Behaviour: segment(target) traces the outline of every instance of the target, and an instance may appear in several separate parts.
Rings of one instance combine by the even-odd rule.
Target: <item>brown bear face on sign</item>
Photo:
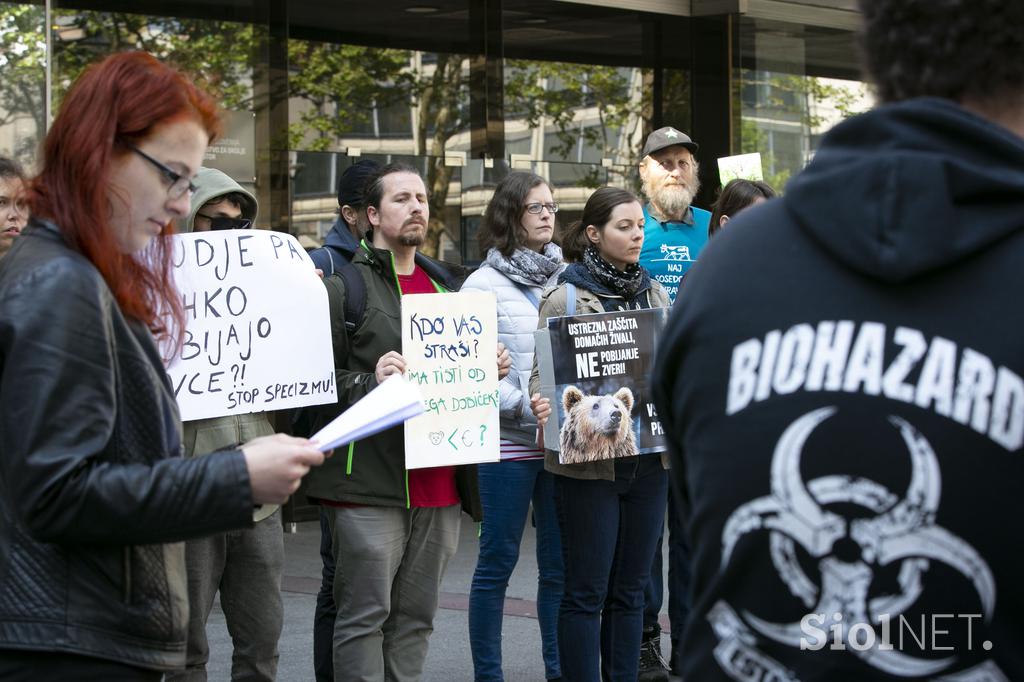
[[[560,462],[564,464],[589,462],[619,457],[634,456],[638,454],[631,415],[634,399],[631,389],[621,388],[613,394],[603,395],[586,395],[574,386],[568,386],[563,393],[562,400],[565,416],[560,434]]]

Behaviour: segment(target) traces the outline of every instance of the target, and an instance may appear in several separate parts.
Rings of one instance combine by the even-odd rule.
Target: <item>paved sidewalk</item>
[[[312,623],[315,606],[315,596],[320,584],[319,523],[303,523],[297,525],[297,532],[285,535],[286,563],[282,594],[285,608],[284,630],[280,642],[280,660],[278,678],[279,682],[310,682],[314,679],[312,664]],[[463,515],[462,532],[458,551],[450,563],[442,587],[442,593],[422,682],[470,682],[473,677],[467,630],[468,593],[476,562],[478,544],[475,524]],[[507,594],[503,634],[503,668],[506,682],[544,682],[544,670],[540,652],[540,639],[535,606],[537,572],[533,529],[528,526],[525,533],[519,563],[511,579]],[[219,604],[215,604],[208,626],[212,662],[207,670],[211,681],[229,680],[230,676],[230,643]],[[663,647],[667,654],[668,638],[663,635]]]

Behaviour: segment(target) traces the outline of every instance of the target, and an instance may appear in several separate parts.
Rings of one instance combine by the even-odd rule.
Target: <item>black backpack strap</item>
[[[361,326],[365,312],[367,295],[365,282],[362,277],[351,262],[345,261],[336,268],[335,273],[341,277],[345,284],[345,324],[347,333],[351,334]]]

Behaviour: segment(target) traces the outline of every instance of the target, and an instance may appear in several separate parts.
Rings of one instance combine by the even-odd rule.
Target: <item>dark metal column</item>
[[[504,113],[503,96],[504,82],[503,69],[502,0],[470,0],[470,42],[473,47],[470,80],[471,158],[481,158],[485,155],[493,159],[500,159],[505,157]]]
[[[709,207],[714,200],[719,183],[719,177],[716,158],[732,155],[735,99],[733,84],[734,74],[733,64],[734,50],[738,50],[738,22],[734,14],[692,18],[691,34],[692,94],[692,136],[700,145],[701,179],[702,187],[694,203],[702,207]]]
[[[271,228],[278,231],[290,232],[291,220],[289,159],[287,142],[288,118],[288,31],[287,0],[253,0],[255,20],[254,30],[258,33],[254,51],[254,107],[256,114],[256,189],[262,218],[260,222],[269,221]]]

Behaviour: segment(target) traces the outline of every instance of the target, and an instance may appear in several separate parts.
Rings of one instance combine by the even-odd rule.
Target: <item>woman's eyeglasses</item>
[[[127,147],[154,166],[170,183],[168,190],[168,196],[172,199],[178,199],[187,192],[190,196],[196,192],[197,188],[190,180],[144,152],[132,144],[124,143]]]
[[[554,214],[558,212],[559,208],[558,203],[530,203],[525,206],[526,211],[531,214],[540,214],[543,209],[547,209],[549,213]]]

